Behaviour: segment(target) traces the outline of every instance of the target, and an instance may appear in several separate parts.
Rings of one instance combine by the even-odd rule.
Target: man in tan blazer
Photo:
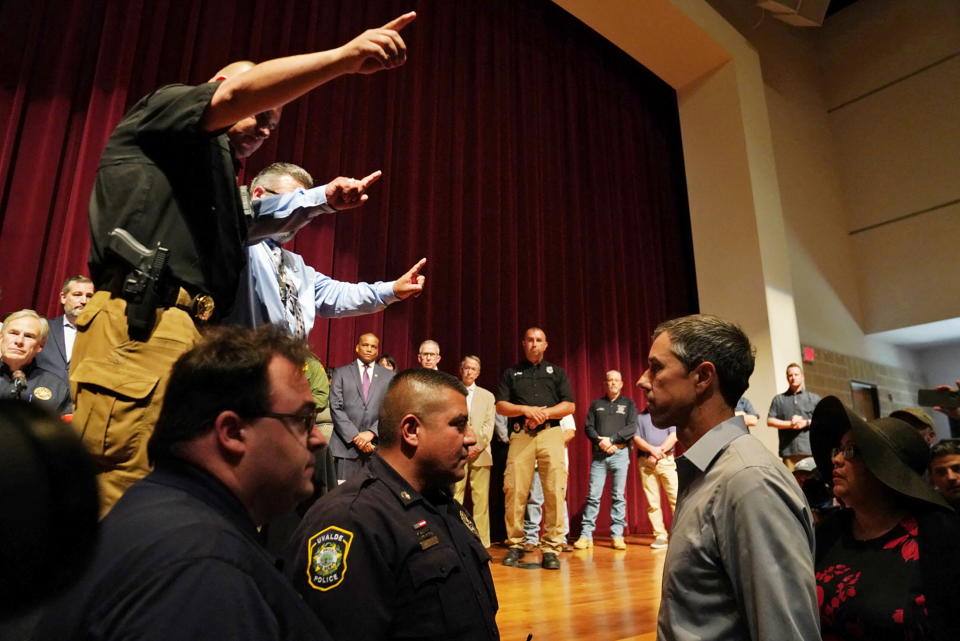
[[[470,448],[464,478],[454,485],[455,499],[463,504],[467,482],[470,484],[473,507],[473,518],[484,547],[490,547],[489,508],[489,489],[492,460],[490,445],[494,432],[495,408],[495,400],[492,393],[476,385],[475,381],[479,375],[481,366],[479,356],[469,355],[462,359],[460,367],[461,381],[468,391],[467,402],[469,414],[469,423],[476,439],[476,444]]]

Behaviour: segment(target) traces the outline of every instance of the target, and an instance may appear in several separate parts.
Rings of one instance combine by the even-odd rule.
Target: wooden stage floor
[[[652,537],[626,536],[628,550],[613,551],[607,538],[595,538],[595,548],[560,555],[562,566],[559,571],[505,567],[501,563],[507,552],[506,548],[496,545],[489,550],[493,559],[492,570],[500,607],[497,619],[502,641],[525,641],[532,632],[534,641],[654,641],[656,637],[656,620],[660,599],[660,583],[666,550],[652,550],[649,546]],[[539,552],[526,554],[524,561],[539,561]]]

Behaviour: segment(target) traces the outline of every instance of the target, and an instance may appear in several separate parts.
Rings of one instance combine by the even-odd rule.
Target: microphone
[[[22,370],[17,370],[12,373],[12,376],[14,385],[13,388],[13,394],[14,398],[20,399],[22,392],[26,389],[27,385],[26,376]]]

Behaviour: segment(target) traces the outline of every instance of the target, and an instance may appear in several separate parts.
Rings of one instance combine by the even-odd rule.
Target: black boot
[[[560,570],[560,562],[556,553],[548,552],[544,552],[542,555],[542,561],[541,565],[543,569],[554,570]]]
[[[503,565],[512,567],[516,567],[525,554],[524,550],[520,548],[510,548],[507,555],[503,561]]]

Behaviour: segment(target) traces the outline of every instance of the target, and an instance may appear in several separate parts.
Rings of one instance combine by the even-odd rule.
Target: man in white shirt
[[[77,333],[76,322],[77,317],[95,293],[93,281],[84,275],[73,275],[64,282],[60,295],[60,302],[65,313],[49,320],[49,334],[43,350],[37,354],[35,361],[37,366],[60,377],[65,381],[69,381],[69,366]]]

